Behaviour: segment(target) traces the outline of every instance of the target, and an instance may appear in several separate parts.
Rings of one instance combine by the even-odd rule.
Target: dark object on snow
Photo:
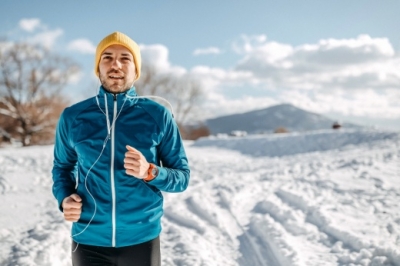
[[[338,122],[334,122],[332,126],[333,129],[340,129],[341,128],[341,124]]]

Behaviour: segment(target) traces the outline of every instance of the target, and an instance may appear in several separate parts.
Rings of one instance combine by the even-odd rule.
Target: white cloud
[[[0,41],[0,52],[4,52],[9,49],[13,46],[13,43],[9,41]]]
[[[67,49],[74,51],[77,51],[84,54],[94,54],[96,50],[96,48],[92,43],[92,42],[86,39],[78,39],[73,41],[68,44]]]
[[[264,35],[254,35],[250,36],[246,35],[241,35],[239,39],[237,41],[233,42],[232,47],[233,51],[239,54],[248,54],[252,52],[254,48],[255,47],[259,47],[261,43],[262,44],[266,42],[268,36]]]
[[[235,71],[227,70],[220,68],[214,68],[206,66],[197,66],[192,69],[193,73],[201,77],[201,79],[212,79],[217,81],[222,84],[241,83],[242,81],[246,81],[246,83],[249,79],[250,81],[253,76],[252,72],[246,71]]]
[[[64,34],[62,29],[57,29],[55,30],[46,30],[39,33],[31,37],[28,37],[27,40],[32,43],[35,43],[40,44],[48,48],[52,48],[58,37],[59,37]]]
[[[251,38],[242,38],[246,40],[243,44],[244,58],[236,64],[236,70],[243,70],[252,72],[258,79],[263,80],[276,88],[319,89],[330,89],[334,88],[351,89],[378,88],[390,86],[396,86],[400,89],[400,72],[393,72],[393,67],[399,65],[400,56],[396,55],[393,48],[388,39],[384,38],[372,38],[367,35],[361,35],[354,39],[346,39],[338,40],[332,39],[322,40],[315,44],[306,44],[295,47],[285,44],[264,40],[252,43]]]
[[[221,54],[222,52],[219,48],[215,47],[207,47],[209,48],[200,49],[196,49],[193,53],[193,55],[197,56],[200,55],[217,54]]]
[[[394,50],[388,39],[384,38],[372,38],[367,35],[361,35],[354,39],[347,39],[337,40],[333,39],[323,40],[316,44],[308,44],[297,47],[292,55],[288,60],[293,61],[295,66],[298,66],[303,69],[308,69],[312,71],[319,72],[322,70],[329,70],[354,65],[366,64],[378,61],[384,61],[392,58],[395,54]]]
[[[200,77],[207,85],[208,97],[206,110],[214,116],[245,110],[251,105],[253,109],[265,107],[271,104],[288,102],[305,109],[322,114],[337,114],[354,118],[367,117],[371,119],[400,119],[400,57],[394,50],[388,38],[373,38],[367,35],[361,35],[355,38],[347,39],[325,39],[313,44],[305,44],[294,47],[290,45],[268,40],[264,34],[257,36],[241,36],[240,40],[232,45],[233,51],[243,56],[233,69],[212,68],[204,66],[195,67],[192,71]],[[231,94],[235,94],[234,100]]]
[[[83,73],[80,71],[77,72],[72,75],[71,76],[68,82],[71,84],[76,85],[81,81],[83,77]]]
[[[40,20],[36,18],[31,18],[33,19],[21,19],[19,22],[19,27],[25,31],[30,32],[32,32],[40,26],[41,24]]]
[[[170,63],[168,58],[169,54],[168,48],[166,46],[159,44],[156,44],[152,45],[140,45],[142,60],[144,62],[150,62],[159,70],[165,70],[170,68]]]

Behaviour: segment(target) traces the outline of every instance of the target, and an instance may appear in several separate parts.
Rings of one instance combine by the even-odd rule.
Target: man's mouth
[[[121,76],[114,75],[110,75],[109,78],[114,79],[123,79],[123,77]]]

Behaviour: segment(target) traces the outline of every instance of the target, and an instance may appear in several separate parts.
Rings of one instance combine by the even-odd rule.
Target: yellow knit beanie
[[[133,55],[134,61],[136,68],[137,75],[135,80],[139,79],[141,71],[141,60],[140,49],[138,45],[130,38],[126,35],[120,32],[115,32],[105,37],[103,40],[101,40],[96,49],[95,61],[95,65],[94,70],[96,75],[99,76],[99,68],[98,70],[101,55],[106,48],[112,45],[118,44],[123,46],[127,48]]]

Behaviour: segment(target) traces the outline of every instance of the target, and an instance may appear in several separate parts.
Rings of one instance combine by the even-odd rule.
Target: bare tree
[[[2,116],[0,127],[14,138],[22,143],[23,146],[47,142],[52,138],[55,126],[59,115],[68,102],[61,94],[61,89],[66,85],[73,75],[77,73],[80,69],[76,65],[66,58],[63,58],[53,54],[48,50],[42,46],[35,46],[27,43],[3,44],[0,43],[0,117]]]
[[[197,113],[199,110],[200,102],[203,95],[203,88],[201,82],[188,73],[175,73],[171,71],[162,71],[150,62],[146,62],[142,65],[140,78],[135,85],[139,95],[154,95],[162,97],[166,99],[172,104],[175,118],[179,126],[182,125],[189,120],[195,118]],[[161,104],[165,104],[164,102],[159,102]]]

